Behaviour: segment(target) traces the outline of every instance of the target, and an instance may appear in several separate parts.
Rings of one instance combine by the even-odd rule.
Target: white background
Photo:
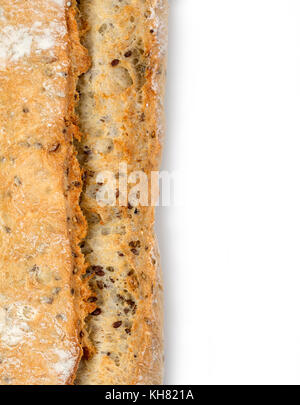
[[[160,241],[166,291],[166,384],[300,384],[300,0],[170,0],[169,68],[167,103],[168,132],[166,140],[163,168],[170,171],[177,170],[184,176],[184,184],[177,184],[177,191],[186,198],[182,205],[158,208],[158,232]]]

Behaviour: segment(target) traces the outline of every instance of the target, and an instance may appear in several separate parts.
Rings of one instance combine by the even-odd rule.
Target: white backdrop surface
[[[168,132],[165,143],[163,170],[178,171],[185,181],[176,183],[176,192],[185,197],[180,204],[158,208],[157,227],[160,242],[165,282],[166,352],[166,384],[300,384],[300,2],[296,0],[170,0],[170,20],[167,107]]]

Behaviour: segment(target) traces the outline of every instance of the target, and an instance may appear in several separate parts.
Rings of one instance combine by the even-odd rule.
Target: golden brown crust
[[[85,271],[84,259],[78,247],[79,240],[85,235],[85,221],[77,204],[81,188],[81,175],[71,141],[78,131],[74,114],[74,98],[77,76],[88,67],[88,59],[76,38],[77,32],[73,6],[66,11],[64,0],[41,0],[37,2],[18,0],[12,0],[0,4],[0,229],[0,384],[36,385],[43,384],[72,384],[81,353],[80,333],[88,308],[84,302],[79,305],[79,296],[87,297],[87,288],[74,273],[75,267],[80,275]]]
[[[98,310],[88,321],[88,329],[97,351],[91,360],[81,362],[76,384],[162,384],[163,366],[162,283],[157,244],[154,232],[154,207],[110,206],[100,207],[96,200],[97,193],[101,187],[101,183],[97,182],[97,173],[106,170],[113,172],[116,178],[121,178],[119,163],[127,163],[128,175],[135,170],[143,170],[150,180],[151,172],[159,169],[164,129],[163,120],[163,103],[166,55],[167,0],[126,0],[119,2],[108,0],[85,0],[80,9],[89,26],[84,42],[90,53],[92,61],[92,69],[81,78],[79,88],[81,96],[79,107],[80,125],[84,134],[79,149],[79,158],[82,166],[86,171],[86,180],[81,205],[88,222],[88,232],[83,249],[90,264],[89,272],[93,275],[91,286],[95,293]]]

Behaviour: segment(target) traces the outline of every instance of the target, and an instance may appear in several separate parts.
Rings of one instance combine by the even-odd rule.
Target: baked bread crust
[[[80,9],[84,22],[81,28],[84,33],[83,45],[88,48],[92,61],[91,69],[79,81],[80,100],[78,111],[83,138],[79,146],[79,160],[86,173],[86,179],[81,201],[81,206],[88,222],[88,233],[82,248],[90,265],[88,271],[91,278],[90,285],[95,294],[97,309],[88,320],[88,330],[97,351],[92,358],[83,360],[78,371],[76,383],[83,385],[161,384],[163,379],[163,348],[162,281],[158,249],[154,231],[154,206],[100,206],[95,199],[102,185],[97,180],[97,174],[108,169],[118,180],[121,176],[119,163],[127,163],[128,175],[133,171],[142,170],[150,180],[151,172],[159,170],[164,130],[163,105],[166,62],[167,25],[167,0],[87,0],[81,3]],[[120,190],[115,191],[120,201]]]
[[[72,384],[82,351],[80,344],[84,319],[89,308],[85,301],[88,291],[80,276],[85,270],[84,258],[78,246],[86,231],[85,220],[77,203],[81,189],[81,173],[72,144],[73,136],[79,136],[74,109],[74,99],[77,76],[89,67],[89,59],[79,41],[73,6],[67,7],[64,0],[45,0],[33,1],[11,0],[0,3],[0,232],[0,384],[31,385]]]

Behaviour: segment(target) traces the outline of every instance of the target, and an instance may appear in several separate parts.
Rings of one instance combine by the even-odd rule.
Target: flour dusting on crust
[[[62,6],[65,4],[65,0],[53,0],[51,1],[57,4],[57,5]]]
[[[66,383],[66,382],[75,366],[76,362],[75,352],[58,349],[54,349],[53,352],[56,357],[56,362],[54,362],[52,367],[54,370],[58,375],[60,380],[62,384]]]
[[[0,309],[0,340],[9,348],[16,346],[24,341],[24,338],[32,338],[32,332],[28,321],[32,320],[36,317],[37,310],[30,306],[22,303],[14,303]]]
[[[5,69],[8,63],[15,63],[24,58],[29,57],[32,52],[38,55],[42,51],[50,51],[58,40],[62,40],[66,33],[66,28],[54,21],[46,26],[40,21],[36,21],[31,27],[21,25],[7,25],[3,27],[0,33],[0,69]],[[0,17],[4,18],[0,8]]]

